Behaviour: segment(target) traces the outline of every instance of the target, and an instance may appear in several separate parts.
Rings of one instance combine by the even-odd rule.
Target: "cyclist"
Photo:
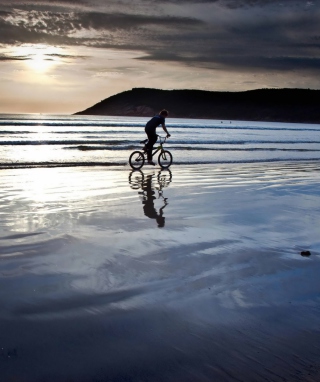
[[[148,137],[148,142],[145,147],[147,152],[147,159],[149,164],[154,165],[156,164],[152,161],[152,153],[153,145],[156,143],[157,139],[156,128],[161,124],[163,129],[166,133],[168,138],[171,135],[169,134],[165,125],[165,119],[168,115],[169,114],[167,110],[163,109],[159,114],[155,115],[152,119],[148,121],[145,127],[145,131]]]

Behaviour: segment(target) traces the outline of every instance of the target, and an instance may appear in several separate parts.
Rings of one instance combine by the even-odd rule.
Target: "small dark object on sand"
[[[306,257],[311,255],[310,251],[301,251],[301,256],[302,256]]]

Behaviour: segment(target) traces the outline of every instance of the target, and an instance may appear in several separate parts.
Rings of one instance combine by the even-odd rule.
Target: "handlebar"
[[[164,144],[166,140],[170,135],[165,137],[163,137],[157,134],[157,137],[161,138],[160,139],[160,143],[162,139],[162,141]]]

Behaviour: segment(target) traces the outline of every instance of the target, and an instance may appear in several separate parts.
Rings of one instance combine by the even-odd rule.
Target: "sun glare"
[[[28,69],[33,71],[37,73],[46,73],[53,69],[56,66],[62,62],[60,57],[62,48],[40,44],[36,45],[30,44],[26,44],[16,47],[15,50],[14,55],[23,58],[24,62]]]

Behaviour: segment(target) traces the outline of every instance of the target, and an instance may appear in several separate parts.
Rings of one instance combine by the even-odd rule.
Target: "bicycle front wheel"
[[[137,170],[141,168],[144,164],[145,160],[144,155],[141,151],[133,151],[129,158],[129,163],[132,168],[132,169]]]
[[[163,168],[168,168],[172,163],[172,155],[168,150],[164,150],[159,154],[158,161],[159,165]]]

